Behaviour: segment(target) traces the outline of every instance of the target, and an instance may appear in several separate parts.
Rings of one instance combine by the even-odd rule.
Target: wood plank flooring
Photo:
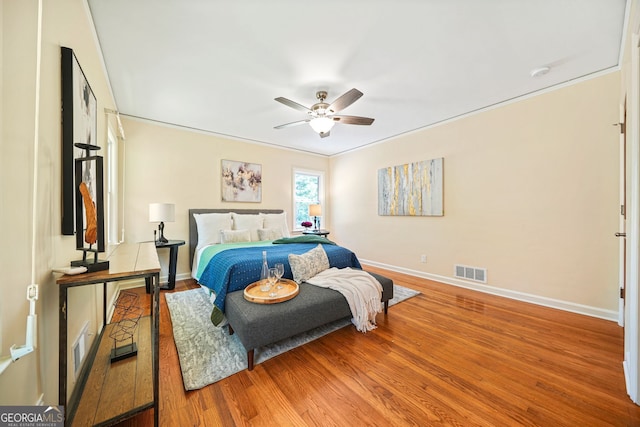
[[[623,354],[623,331],[616,323],[488,295],[376,268],[364,267],[392,278],[395,283],[421,291],[420,295],[390,308],[387,316],[379,315],[377,329],[365,335],[347,327],[256,366],[253,372],[244,371],[200,390],[185,393],[165,298],[161,295],[160,366],[160,422],[162,426],[411,426],[640,426],[640,407],[632,403],[626,393],[622,366]],[[153,426],[153,409],[117,425],[118,427]],[[191,280],[177,282],[176,293],[196,286]]]

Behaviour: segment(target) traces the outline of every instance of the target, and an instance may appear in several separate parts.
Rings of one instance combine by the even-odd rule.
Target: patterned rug
[[[246,351],[238,339],[236,335],[229,335],[226,327],[220,328],[213,325],[210,319],[212,304],[203,290],[199,288],[181,292],[165,294],[172,321],[174,339],[178,352],[185,390],[196,390],[246,369],[247,365]],[[342,319],[301,334],[255,350],[254,363],[259,364],[271,358],[350,324],[350,319]],[[419,292],[394,284],[394,297],[390,302],[390,306],[419,294]]]

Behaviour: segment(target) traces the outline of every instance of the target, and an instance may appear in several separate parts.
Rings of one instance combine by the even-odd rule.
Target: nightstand
[[[306,230],[302,232],[302,234],[307,235],[316,235],[321,236],[327,238],[326,236],[330,234],[330,233],[328,230],[324,229],[320,229],[318,230]]]
[[[165,248],[170,248],[169,261],[169,268],[168,283],[164,286],[160,286],[160,290],[173,290],[175,286],[177,263],[178,250],[179,246],[185,245],[185,240],[170,240],[166,243],[156,241],[155,243],[156,249]],[[148,294],[151,291],[148,285],[147,285],[146,289]]]

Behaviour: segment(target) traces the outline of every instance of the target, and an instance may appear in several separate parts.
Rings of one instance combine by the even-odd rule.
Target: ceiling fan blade
[[[333,120],[343,124],[362,125],[371,125],[375,119],[366,117],[354,116],[348,116],[341,115],[337,116],[332,116]]]
[[[329,106],[328,110],[333,112],[337,112],[349,106],[361,97],[364,94],[358,90],[353,88],[339,97]]]
[[[312,111],[308,108],[300,104],[283,97],[277,97],[279,98],[275,98],[275,100],[283,104],[295,109],[302,111],[306,113],[311,113]]]
[[[279,129],[296,126],[302,124],[307,123],[311,120],[309,119],[305,119],[307,120],[302,120],[288,123],[273,127],[275,128],[273,129]]]
[[[330,136],[330,131],[326,131],[328,132],[320,133],[319,132],[319,136],[322,138],[324,138]]]

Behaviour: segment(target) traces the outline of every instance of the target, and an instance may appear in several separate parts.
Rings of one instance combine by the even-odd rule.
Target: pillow
[[[206,214],[193,214],[197,226],[198,240],[196,252],[203,247],[214,244],[220,244],[221,230],[230,230],[232,227],[232,218],[230,213],[208,213]]]
[[[233,223],[233,230],[250,230],[251,241],[259,241],[258,229],[264,228],[263,223],[263,218],[258,214],[240,214],[232,213]]]
[[[281,228],[282,232],[282,237],[290,237],[290,233],[286,217],[286,211],[278,214],[267,214],[263,213],[259,214],[264,218],[264,225],[263,225],[265,229],[270,228]]]
[[[221,243],[230,243],[247,242],[251,242],[251,236],[250,231],[245,229],[246,230],[221,230]]]
[[[299,255],[289,253],[288,258],[294,281],[299,284],[316,275],[321,272],[330,268],[328,258],[321,244],[318,244],[318,246],[303,254]]]
[[[276,228],[270,228],[258,229],[258,233],[259,239],[260,241],[271,240],[275,240],[279,239],[283,237],[282,231],[280,227]]]

